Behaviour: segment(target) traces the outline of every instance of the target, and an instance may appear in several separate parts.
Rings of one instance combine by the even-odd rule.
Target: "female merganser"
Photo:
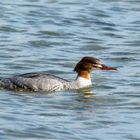
[[[47,92],[54,91],[59,91],[65,89],[78,89],[86,87],[91,85],[91,79],[90,74],[92,69],[111,70],[115,70],[117,69],[113,67],[109,67],[103,64],[102,64],[100,60],[94,57],[83,57],[77,64],[74,69],[75,72],[77,72],[77,76],[75,80],[73,81],[69,81],[58,77],[50,74],[44,73],[42,72],[41,74],[40,72],[36,73],[30,73],[19,75],[17,75],[13,77],[8,78],[4,78],[0,80],[0,87],[1,87],[12,90],[22,90],[41,91],[49,91]]]

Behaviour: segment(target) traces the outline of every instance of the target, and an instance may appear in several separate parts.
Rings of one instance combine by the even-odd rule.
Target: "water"
[[[108,72],[96,71],[92,73],[92,77],[93,84],[90,90],[78,91],[66,91],[51,93],[36,93],[16,92],[0,90],[0,138],[5,140],[14,139],[44,140],[48,139],[55,140],[60,140],[64,139],[71,140],[123,140],[136,140],[140,139],[140,132],[139,134],[140,124],[140,74],[139,69],[140,65],[139,61],[140,49],[140,0],[83,0],[73,0],[69,1],[65,0],[13,0],[0,0],[0,77],[8,77],[17,74],[39,71],[47,71],[51,73],[70,80],[74,79],[76,75],[72,70],[79,59],[84,56],[95,56],[101,59],[104,63],[118,67],[118,72]]]

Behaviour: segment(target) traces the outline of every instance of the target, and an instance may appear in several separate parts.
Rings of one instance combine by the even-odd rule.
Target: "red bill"
[[[117,68],[115,67],[105,66],[107,65],[102,64],[101,65],[100,69],[103,70],[117,70]]]

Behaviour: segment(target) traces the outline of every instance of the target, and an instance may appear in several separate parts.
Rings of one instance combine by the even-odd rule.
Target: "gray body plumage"
[[[1,87],[13,90],[23,90],[40,91],[59,91],[63,89],[67,89],[72,88],[71,86],[72,82],[68,81],[53,75],[45,73],[28,73],[26,74],[19,75],[9,78],[4,78],[0,80],[0,87]]]

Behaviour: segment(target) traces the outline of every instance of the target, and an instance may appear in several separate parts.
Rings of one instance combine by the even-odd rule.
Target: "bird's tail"
[[[0,77],[0,87],[3,87],[2,77],[1,79]]]

